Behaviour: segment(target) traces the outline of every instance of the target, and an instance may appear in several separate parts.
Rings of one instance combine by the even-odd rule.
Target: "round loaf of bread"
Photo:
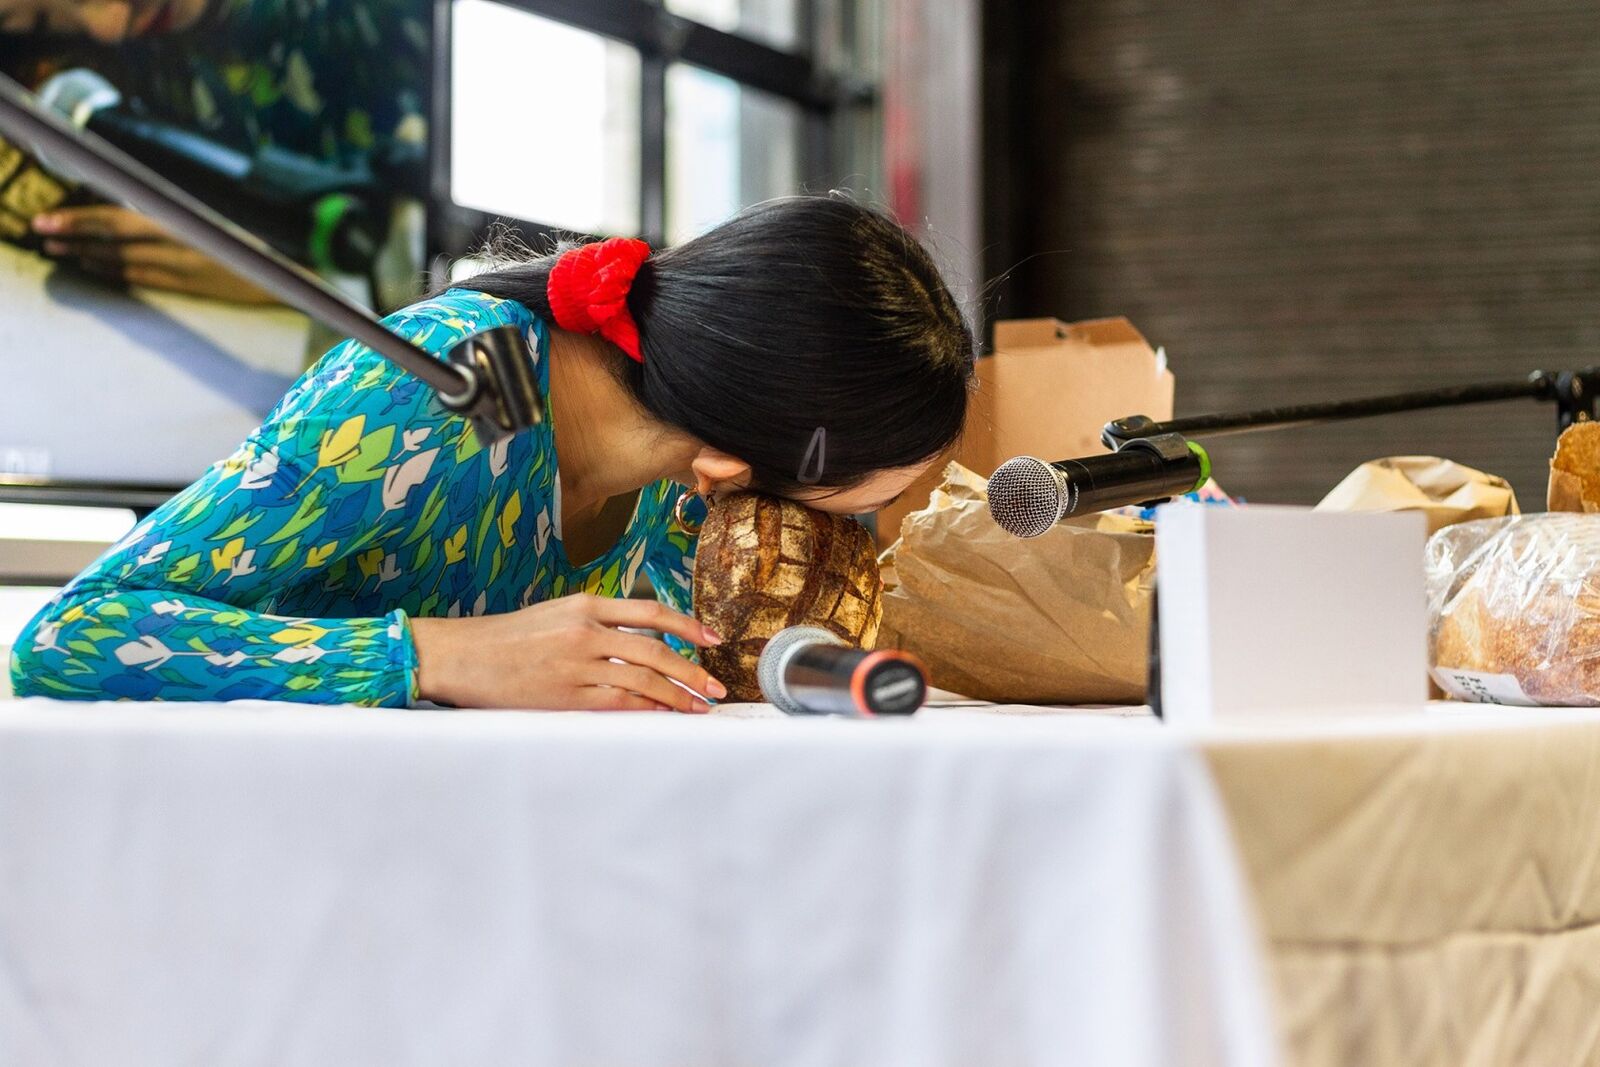
[[[873,539],[860,523],[849,517],[816,511],[792,501],[751,493],[720,497],[709,511],[697,545],[693,585],[694,615],[725,639],[719,647],[701,649],[701,664],[728,687],[730,701],[761,701],[757,674],[758,659],[767,641],[785,627],[800,625],[823,627],[854,647],[873,648],[882,614],[881,580]]]

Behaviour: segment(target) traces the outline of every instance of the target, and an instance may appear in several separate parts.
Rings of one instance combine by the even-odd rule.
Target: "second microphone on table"
[[[758,679],[764,697],[788,715],[829,714],[862,717],[905,715],[918,711],[927,696],[927,682],[921,664],[909,654],[894,650],[867,651],[850,647],[828,630],[811,626],[790,626],[769,639],[758,661]]]

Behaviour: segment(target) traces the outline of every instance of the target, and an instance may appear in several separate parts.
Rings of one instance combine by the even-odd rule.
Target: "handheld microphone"
[[[1147,505],[1197,490],[1210,476],[1210,460],[1202,447],[1175,434],[1133,440],[1114,453],[1051,463],[1028,456],[1015,458],[1000,466],[988,482],[989,511],[998,525],[1016,536],[1028,538],[1042,535],[1063,518],[1132,505]]]
[[[797,625],[783,630],[769,640],[758,661],[758,680],[765,699],[789,715],[830,714],[864,717],[911,714],[920,708],[926,699],[927,685],[921,664],[909,654],[892,650],[869,651],[853,648],[824,628]]]

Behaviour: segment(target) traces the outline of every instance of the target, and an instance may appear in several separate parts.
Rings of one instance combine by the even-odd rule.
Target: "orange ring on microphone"
[[[850,686],[852,701],[860,714],[867,717],[877,717],[868,705],[865,689],[866,679],[873,669],[886,662],[903,662],[913,666],[926,680],[926,667],[915,655],[898,650],[879,650],[868,654],[857,666],[851,675]]]

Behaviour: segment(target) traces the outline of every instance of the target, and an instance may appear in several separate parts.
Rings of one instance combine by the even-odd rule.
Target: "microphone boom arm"
[[[1224,435],[1300,426],[1411,411],[1515,399],[1532,399],[1557,404],[1559,431],[1575,422],[1595,418],[1595,398],[1600,388],[1600,368],[1589,367],[1581,371],[1536,371],[1522,380],[1451,387],[1359,399],[1259,409],[1236,413],[1200,415],[1158,422],[1140,414],[1107,422],[1102,432],[1103,444],[1115,451],[1137,440],[1173,433]]]
[[[157,221],[177,237],[296,308],[365,345],[433,388],[447,408],[470,419],[484,446],[542,421],[543,410],[525,341],[515,327],[499,327],[464,339],[440,359],[385,328],[370,311],[97,135],[75,128],[44,108],[15,80],[0,74],[0,132],[75,170],[92,186]]]

